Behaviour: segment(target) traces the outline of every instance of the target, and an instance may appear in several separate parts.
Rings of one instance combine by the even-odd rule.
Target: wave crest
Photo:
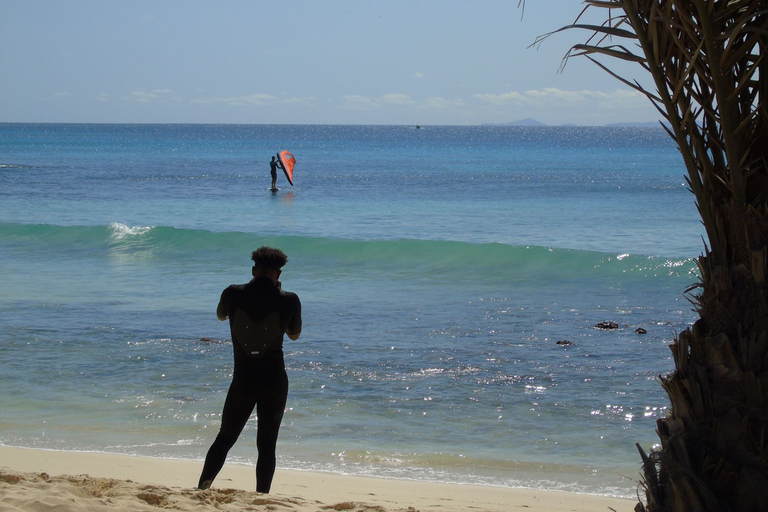
[[[153,226],[128,226],[128,225],[116,222],[113,222],[108,226],[112,233],[112,237],[117,240],[132,236],[143,235],[153,229]]]

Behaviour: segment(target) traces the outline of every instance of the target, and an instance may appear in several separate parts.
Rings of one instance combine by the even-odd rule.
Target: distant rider
[[[276,185],[277,175],[277,169],[279,165],[279,161],[276,161],[275,156],[272,156],[272,159],[270,163],[270,171],[272,179],[271,190],[275,190],[277,189]]]

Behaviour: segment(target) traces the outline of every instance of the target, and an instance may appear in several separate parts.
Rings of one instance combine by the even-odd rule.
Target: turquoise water
[[[227,325],[215,319],[215,305],[224,286],[248,280],[250,251],[262,244],[278,245],[290,255],[282,283],[303,298],[305,327],[301,340],[285,343],[291,390],[278,450],[280,467],[406,478],[550,488],[634,497],[639,465],[635,442],[648,449],[655,441],[655,421],[669,405],[655,377],[672,369],[667,343],[696,318],[682,292],[696,281],[694,258],[702,250],[701,229],[677,150],[661,129],[460,127],[121,125],[0,125],[0,363],[0,443],[7,445],[201,459],[215,435],[232,367]],[[297,159],[293,188],[281,176],[278,194],[269,193],[269,156],[280,149],[290,149]],[[254,421],[234,448],[231,461],[255,461]],[[605,332],[593,326],[608,319],[620,323],[620,329]]]

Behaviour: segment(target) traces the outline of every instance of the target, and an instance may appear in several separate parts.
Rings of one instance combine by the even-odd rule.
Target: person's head
[[[275,161],[275,156],[272,156],[272,161]]]
[[[267,276],[275,280],[279,279],[282,267],[288,262],[288,258],[284,252],[279,249],[263,246],[252,252],[251,258],[254,262],[252,273],[255,276]]]

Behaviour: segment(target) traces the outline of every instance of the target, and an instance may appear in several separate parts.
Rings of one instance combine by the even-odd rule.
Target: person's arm
[[[226,299],[226,288],[222,293],[220,299],[219,303],[218,303],[216,312],[218,320],[224,321],[228,319],[229,315]]]
[[[288,326],[286,330],[286,334],[292,341],[298,340],[301,334],[302,328],[301,305],[300,301],[298,296],[294,295],[296,303],[295,309],[295,313]]]

